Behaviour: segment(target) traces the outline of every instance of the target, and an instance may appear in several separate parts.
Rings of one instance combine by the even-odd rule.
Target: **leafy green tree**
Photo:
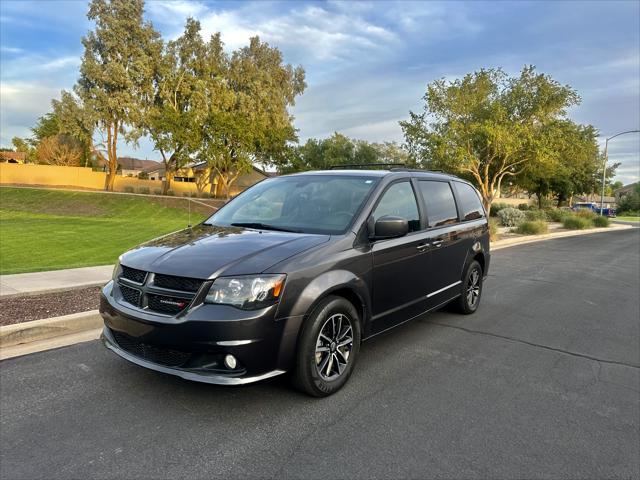
[[[60,134],[59,121],[55,112],[50,112],[38,118],[35,126],[31,129],[32,133],[32,141],[35,146],[47,137],[52,137]]]
[[[242,173],[249,171],[254,163],[273,163],[276,158],[286,154],[288,142],[296,140],[296,132],[293,123],[293,118],[287,109],[294,105],[295,97],[303,92],[306,87],[303,68],[284,64],[280,51],[255,37],[251,38],[248,46],[235,51],[229,56],[225,54],[219,36],[213,36],[208,45],[206,98],[208,103],[207,116],[202,129],[203,138],[198,156],[208,162],[213,176],[217,177],[228,198],[233,184]]]
[[[26,162],[35,162],[35,148],[31,145],[29,141],[16,136],[12,138],[12,144],[16,152],[20,152],[25,153]]]
[[[147,130],[156,148],[160,152],[166,173],[166,179],[163,184],[163,194],[168,191],[175,173],[186,164],[190,157],[197,149],[201,143],[202,133],[196,126],[201,125],[207,116],[206,88],[207,73],[207,47],[200,34],[200,23],[190,18],[186,22],[184,33],[177,39],[166,44],[154,81],[155,92],[153,105],[149,110],[147,118]]]
[[[533,168],[537,163],[545,161],[546,149],[539,147],[541,129],[548,123],[565,118],[567,108],[579,102],[578,94],[568,86],[562,85],[547,75],[536,73],[534,66],[524,68],[518,77],[510,77],[499,69],[480,70],[453,81],[438,80],[428,85],[424,98],[425,103],[423,113],[410,112],[410,120],[400,122],[410,154],[424,167],[456,173],[467,177],[477,184],[487,211],[506,177],[517,177],[527,168]]]
[[[143,20],[143,0],[91,0],[87,17],[95,22],[95,28],[82,39],[85,49],[80,70],[80,77],[75,90],[84,107],[93,112],[96,126],[106,139],[108,173],[105,186],[105,190],[112,190],[117,170],[117,146],[120,135],[126,141],[135,143],[141,136],[145,112],[153,97],[153,77],[161,50],[161,40],[151,24]]]
[[[52,100],[53,112],[57,120],[60,133],[71,136],[78,140],[82,146],[83,152],[83,157],[82,164],[86,166],[92,163],[92,159],[101,160],[105,160],[101,148],[104,145],[99,144],[95,144],[93,138],[97,123],[97,115],[89,108],[85,107],[80,98],[76,97],[72,92],[62,90],[60,100]]]
[[[332,136],[325,139],[309,139],[302,145],[294,147],[284,161],[275,165],[280,173],[290,173],[299,171],[328,169],[334,166],[385,163],[399,163],[410,165],[408,152],[394,142],[378,143],[372,143],[362,140],[353,140],[342,134],[335,132]]]
[[[568,120],[552,121],[540,128],[536,144],[537,152],[540,161],[531,163],[516,179],[516,184],[532,193],[536,194],[540,208],[544,198],[551,194],[555,196],[559,205],[569,201],[576,194],[593,192],[597,187],[601,173],[601,161],[597,142],[598,132],[592,125],[583,126]]]

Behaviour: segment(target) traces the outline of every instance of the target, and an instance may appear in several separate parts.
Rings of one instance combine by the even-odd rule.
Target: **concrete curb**
[[[631,225],[620,224],[616,224],[609,227],[595,228],[584,230],[565,230],[539,235],[524,236],[496,241],[491,243],[491,251],[498,250],[504,248],[558,238],[577,236],[598,233],[618,231],[638,228]]]
[[[4,326],[0,326],[0,348],[4,349],[10,347],[22,344],[41,341],[65,335],[68,335],[95,329],[102,327],[103,321],[97,309],[90,311],[61,316]]]

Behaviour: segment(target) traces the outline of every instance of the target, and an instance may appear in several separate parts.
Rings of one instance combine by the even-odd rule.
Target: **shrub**
[[[489,218],[488,224],[489,224],[490,241],[496,241],[498,238],[498,221],[494,218]]]
[[[123,187],[123,192],[128,193],[134,193],[134,188],[131,186],[127,185]]]
[[[138,193],[147,195],[150,193],[150,189],[148,187],[144,186],[138,188]]]
[[[525,213],[520,210],[510,207],[508,207],[503,209],[498,212],[498,216],[503,226],[516,227],[525,220]]]
[[[522,203],[518,205],[517,208],[522,211],[526,211],[530,208],[528,203]]]
[[[544,210],[540,210],[536,208],[533,208],[525,212],[526,220],[529,221],[545,221],[547,220],[547,216]]]
[[[209,199],[213,197],[211,193],[207,192],[201,192],[200,195],[200,197],[205,199]]]
[[[175,194],[173,190],[167,190],[166,195],[169,196],[175,196]]]
[[[563,219],[563,224],[564,228],[572,230],[579,230],[591,228],[593,224],[590,219],[575,215],[569,215]]]
[[[516,232],[520,234],[531,235],[542,234],[548,232],[548,227],[546,221],[542,220],[535,220],[531,221],[526,221],[522,223],[517,227]]]
[[[617,211],[617,216],[628,216],[635,217],[640,216],[640,210],[635,210],[637,211],[631,210],[624,210],[620,211]]]
[[[593,223],[595,227],[609,227],[610,225],[610,220],[608,217],[604,216],[597,216],[593,219]]]
[[[493,203],[490,208],[490,216],[497,216],[498,212],[508,207],[508,204],[499,202],[497,203]]]
[[[162,190],[159,188],[155,188],[153,191],[154,195],[160,195],[162,194]]]
[[[562,222],[567,216],[571,215],[569,211],[557,209],[551,209],[546,211],[546,214],[549,219],[550,220],[556,222]]]
[[[586,209],[580,209],[575,213],[578,217],[587,219],[591,221],[596,218],[597,214],[590,210]]]

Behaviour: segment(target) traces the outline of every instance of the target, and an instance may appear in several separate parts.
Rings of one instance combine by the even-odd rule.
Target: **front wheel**
[[[458,310],[464,314],[473,314],[478,308],[480,302],[482,291],[482,276],[483,274],[481,265],[477,261],[473,260],[469,265],[466,270],[462,280],[462,291],[458,301]]]
[[[321,397],[331,395],[337,391],[345,384],[353,370],[359,350],[361,335],[360,322],[357,310],[349,301],[341,297],[331,296],[326,298],[316,307],[311,315],[305,322],[299,341],[294,381],[297,387],[312,396]]]

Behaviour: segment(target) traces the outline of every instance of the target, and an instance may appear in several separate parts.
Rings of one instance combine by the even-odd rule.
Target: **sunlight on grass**
[[[0,189],[0,273],[7,274],[109,264],[114,263],[120,254],[142,242],[163,234],[186,227],[188,223],[187,201],[177,199],[158,199],[133,196],[49,190],[4,188]],[[208,216],[205,207],[192,212],[192,223],[197,223]]]

